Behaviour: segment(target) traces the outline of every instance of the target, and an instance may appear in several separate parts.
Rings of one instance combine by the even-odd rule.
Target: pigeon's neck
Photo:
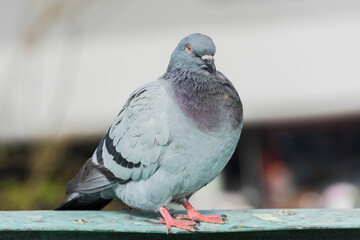
[[[231,124],[233,127],[237,127],[242,120],[242,106],[238,95],[235,90],[222,75],[216,74],[210,74],[205,71],[197,72],[192,72],[184,70],[178,70],[180,71],[167,72],[163,77],[165,80],[170,81],[176,103],[187,117],[192,119],[200,129],[216,131],[221,129],[222,126]]]

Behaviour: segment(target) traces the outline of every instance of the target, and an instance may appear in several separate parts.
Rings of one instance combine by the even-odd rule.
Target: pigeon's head
[[[216,72],[216,70],[213,57],[215,53],[216,49],[215,45],[212,39],[205,35],[198,33],[194,33],[183,38],[177,46],[171,56],[169,65],[168,70],[177,70],[182,69],[194,71],[205,70],[209,72]]]

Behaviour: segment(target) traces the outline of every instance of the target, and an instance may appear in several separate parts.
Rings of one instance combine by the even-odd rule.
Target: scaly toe
[[[200,225],[199,224],[199,221],[189,221],[173,220],[169,223],[165,223],[167,222],[162,218],[159,218],[159,223],[166,224],[166,233],[169,233],[171,229],[171,227],[174,227],[187,230],[193,232],[199,230],[196,226]]]
[[[193,226],[197,224],[196,223],[192,221],[185,221],[173,220],[175,221],[171,222],[171,226],[174,227],[187,230],[193,232],[194,232],[199,229],[195,226]]]
[[[190,219],[187,215],[181,214],[176,214],[174,215],[175,219],[185,219],[190,220]]]
[[[225,224],[225,220],[223,216],[219,215],[208,215],[210,216],[204,215],[199,215],[197,219],[203,222],[219,224]]]

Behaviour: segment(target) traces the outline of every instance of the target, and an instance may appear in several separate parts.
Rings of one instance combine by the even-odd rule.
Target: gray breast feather
[[[158,168],[162,148],[168,144],[170,138],[168,128],[166,111],[167,95],[162,87],[161,80],[147,84],[133,93],[117,117],[106,135],[97,148],[93,156],[93,164],[106,174],[110,175],[109,178],[114,178],[121,183],[133,180],[145,180],[151,176]]]

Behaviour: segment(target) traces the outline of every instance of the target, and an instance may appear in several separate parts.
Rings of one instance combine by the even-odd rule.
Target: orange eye
[[[192,50],[191,46],[187,45],[185,47],[185,51],[190,54],[191,52],[192,54]]]

